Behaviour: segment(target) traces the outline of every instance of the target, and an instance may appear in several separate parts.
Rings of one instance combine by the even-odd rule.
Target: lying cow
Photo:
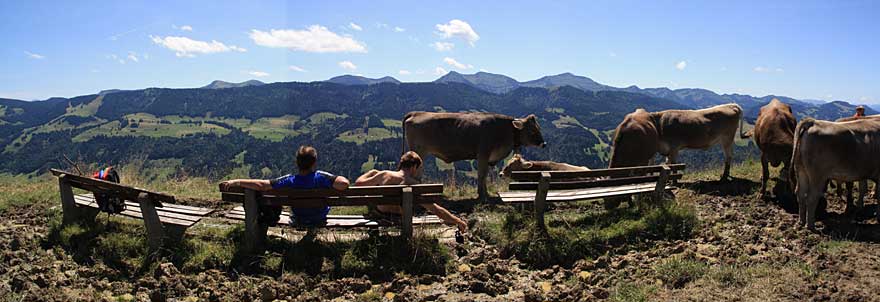
[[[632,113],[628,114],[616,129],[611,157],[609,165],[610,168],[648,165],[657,152],[667,157],[667,163],[676,163],[679,150],[686,148],[693,149],[705,149],[719,144],[723,147],[725,158],[724,168],[721,179],[726,180],[729,176],[729,172],[732,156],[733,144],[738,124],[742,114],[742,108],[736,104],[726,104],[698,110],[669,110],[658,112],[648,112],[641,108]]]
[[[571,164],[548,161],[530,161],[523,159],[521,155],[515,153],[508,161],[507,163],[499,174],[499,177],[510,177],[512,172],[517,171],[589,171],[590,169],[586,167],[570,165]]]
[[[741,135],[743,139],[751,136],[762,153],[761,157],[762,169],[761,187],[760,194],[762,199],[766,193],[766,187],[769,176],[768,164],[777,167],[782,163],[783,167],[780,172],[780,179],[788,180],[788,170],[792,152],[793,144],[793,135],[797,122],[793,114],[790,106],[774,98],[771,102],[761,108],[755,123],[755,127],[747,134]]]
[[[880,176],[880,161],[875,160],[880,151],[880,120],[872,119],[862,119],[846,122],[830,122],[807,118],[799,123],[796,128],[792,161],[792,180],[796,181],[796,191],[799,207],[800,224],[812,229],[814,228],[816,207],[824,194],[827,182],[832,179],[845,182],[874,179]]]
[[[463,160],[477,159],[478,165],[478,195],[484,202],[487,198],[486,176],[490,165],[494,165],[508,156],[512,150],[517,150],[524,146],[546,146],[536,116],[532,115],[519,119],[504,115],[489,113],[450,113],[410,112],[405,115],[402,123],[406,147],[419,154],[431,154],[447,163]]]

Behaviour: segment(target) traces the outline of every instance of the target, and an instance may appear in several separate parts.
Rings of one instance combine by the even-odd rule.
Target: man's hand
[[[227,191],[231,188],[236,187],[238,186],[234,183],[234,180],[229,180],[231,181],[224,181],[220,183],[220,187],[221,191]]]
[[[459,218],[456,224],[458,228],[461,233],[467,233],[468,229],[467,223],[464,220],[460,219]]]

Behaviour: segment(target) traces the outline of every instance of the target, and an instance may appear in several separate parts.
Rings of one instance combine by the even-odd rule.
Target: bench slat
[[[78,175],[65,171],[54,169],[50,169],[51,173],[57,177],[64,176],[65,181],[74,187],[94,192],[106,192],[112,194],[118,194],[129,200],[137,200],[139,193],[147,193],[155,200],[161,202],[174,202],[174,196],[164,193],[151,191],[139,188],[87,177]]]
[[[388,224],[366,219],[362,216],[357,217],[347,217],[343,219],[331,218],[332,215],[328,215],[327,224],[320,227],[341,228],[374,227],[387,226],[398,225],[396,224]],[[429,216],[413,217],[413,224],[418,224],[422,225],[427,224],[439,224],[443,222],[437,217],[433,215],[427,215]],[[290,217],[286,215],[282,215],[279,220],[276,226],[290,225]],[[244,214],[234,214],[230,212],[224,215],[224,217],[237,220],[244,220]],[[344,215],[347,216],[359,216],[357,215]]]
[[[169,204],[165,203],[162,207],[157,207],[157,212],[161,213],[168,213],[170,217],[176,217],[173,215],[188,216],[193,217],[196,219],[203,217],[210,213],[214,211],[213,209],[199,208],[202,210],[197,211],[193,211],[188,209],[184,209],[173,207]],[[127,208],[135,208],[140,212],[140,207],[139,203],[132,201],[126,200],[125,203]],[[83,198],[88,199],[93,201],[95,197],[91,194],[81,194],[74,197],[77,198]]]
[[[378,205],[401,205],[401,198],[398,196],[354,196],[338,197],[308,198],[296,199],[288,197],[263,195],[259,198],[261,203],[269,205],[296,206],[302,208],[311,208],[327,206],[355,206]],[[442,200],[442,194],[438,193],[428,193],[420,195],[416,195],[413,202],[415,204],[436,203]],[[244,203],[244,194],[222,193],[222,200],[230,202]]]
[[[170,224],[177,225],[185,227],[189,227],[195,224],[198,220],[193,221],[181,219],[174,218],[162,215],[162,212],[156,211],[159,215],[160,221],[164,224]],[[125,211],[120,212],[119,215],[125,216],[138,219],[143,219],[139,206],[137,207],[129,207],[127,206]],[[97,202],[92,199],[91,200],[80,198],[76,198],[76,204],[93,208],[98,208]],[[138,209],[136,211],[132,209]]]
[[[581,200],[598,199],[612,197],[626,196],[644,193],[650,193],[655,191],[655,185],[648,186],[629,187],[627,188],[621,187],[617,190],[604,190],[600,192],[585,193],[577,194],[582,191],[566,192],[548,192],[547,202],[568,202]],[[534,201],[535,197],[535,193],[517,194],[504,194],[509,192],[499,193],[503,202],[508,203],[530,203]],[[676,187],[671,186],[667,186],[665,190],[671,190]],[[559,193],[567,193],[565,194],[557,194]]]
[[[642,175],[650,173],[659,173],[662,169],[662,165],[656,165],[652,166],[647,166],[619,168],[597,169],[586,171],[549,171],[551,175],[551,180],[564,179],[592,178],[607,177],[624,177],[632,175]],[[546,171],[515,171],[511,173],[511,178],[516,181],[536,181],[540,179],[541,173]],[[686,164],[669,164],[668,167],[674,172],[685,169]]]
[[[169,212],[164,211],[160,208],[157,208],[157,213],[163,223],[167,223],[182,224],[177,222],[185,221],[194,223],[199,221],[202,217]],[[142,218],[140,205],[134,202],[126,201],[126,210],[120,213],[122,215],[138,218]],[[99,208],[93,196],[89,195],[75,195],[74,197],[78,205],[86,206],[94,208]]]
[[[424,194],[434,194],[443,192],[443,184],[416,184],[414,185],[395,185],[373,186],[362,186],[364,187],[352,186],[345,190],[340,191],[332,189],[298,189],[286,188],[262,192],[262,196],[275,196],[293,198],[320,198],[332,196],[373,196],[377,195],[386,196],[400,196],[404,187],[412,187],[413,193],[417,195]],[[234,187],[224,190],[220,188],[220,193],[225,193],[244,194],[244,189],[240,187]]]
[[[649,175],[645,176],[640,176],[604,179],[580,181],[558,181],[550,182],[549,186],[550,190],[582,189],[591,188],[617,186],[643,183],[650,182],[656,182],[660,176],[657,175]],[[509,190],[536,190],[538,186],[538,182],[513,182],[509,184]],[[683,174],[673,174],[668,177],[669,180],[677,180],[682,178]]]

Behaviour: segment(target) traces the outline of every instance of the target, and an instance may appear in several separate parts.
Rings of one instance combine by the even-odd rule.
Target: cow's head
[[[538,146],[544,148],[546,144],[541,133],[540,126],[535,115],[531,114],[526,117],[519,119],[514,119],[512,122],[514,128],[517,129],[516,133],[519,137],[519,142],[524,146]]]
[[[522,171],[530,169],[533,165],[533,163],[523,159],[520,154],[514,154],[508,161],[500,173],[499,177],[511,177],[511,172],[516,171]]]
[[[611,156],[609,163],[609,168],[639,166],[647,165],[658,150],[659,138],[657,130],[652,118],[651,114],[643,109],[637,109],[636,111],[625,116],[624,120],[618,126],[615,131]]]

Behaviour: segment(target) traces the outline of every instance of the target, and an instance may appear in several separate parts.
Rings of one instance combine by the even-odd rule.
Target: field
[[[301,232],[276,230],[268,252],[256,263],[241,263],[236,254],[242,225],[214,216],[189,231],[184,241],[157,255],[147,255],[142,226],[133,220],[99,215],[96,223],[61,227],[56,180],[48,176],[0,176],[0,246],[4,247],[0,267],[0,296],[10,301],[63,300],[148,300],[152,299],[205,300],[303,300],[413,301],[430,300],[459,301],[561,301],[594,300],[629,301],[679,300],[801,301],[810,299],[829,300],[872,300],[880,275],[880,253],[876,247],[878,225],[873,217],[874,199],[851,221],[842,215],[843,201],[829,195],[829,213],[815,233],[795,227],[796,215],[789,200],[775,180],[770,183],[780,198],[764,201],[757,197],[760,164],[750,161],[733,167],[733,181],[717,183],[718,170],[688,171],[678,191],[661,205],[627,206],[606,212],[597,201],[555,205],[547,214],[548,234],[534,232],[529,209],[499,205],[473,205],[474,189],[466,184],[447,184],[446,206],[468,220],[471,230],[464,245],[452,242],[447,227],[419,230],[415,244],[404,244],[393,230],[374,234],[322,231],[316,240],[303,239]],[[217,201],[216,185],[207,179],[181,176],[161,167],[175,163],[147,162],[120,167],[126,183],[168,192],[180,196],[183,203],[220,208],[235,206]],[[491,193],[503,187],[503,182],[491,184]]]

